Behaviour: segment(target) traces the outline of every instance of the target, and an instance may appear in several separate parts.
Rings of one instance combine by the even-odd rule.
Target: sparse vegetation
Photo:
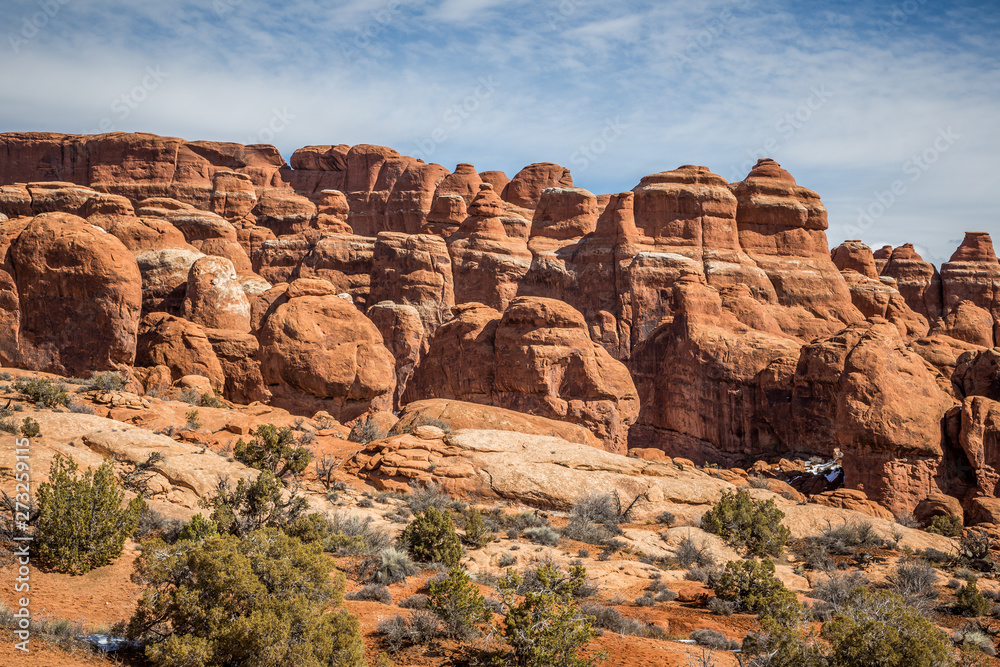
[[[273,425],[265,424],[257,427],[252,440],[248,444],[240,437],[234,449],[234,457],[239,461],[251,467],[268,471],[280,479],[288,475],[297,475],[305,470],[312,458],[311,452],[297,442],[292,429],[288,427],[279,428]]]
[[[379,584],[366,584],[361,589],[345,595],[345,599],[352,600],[375,601],[387,605],[392,604],[392,597],[385,585]]]
[[[15,391],[27,397],[29,401],[41,405],[46,408],[53,408],[57,406],[68,406],[70,400],[69,395],[63,385],[49,378],[22,376],[14,380],[12,387]]]
[[[379,562],[373,578],[377,582],[383,584],[389,584],[405,582],[407,577],[416,573],[416,567],[407,553],[392,547],[388,547],[379,552],[378,556]]]
[[[966,580],[966,584],[956,591],[956,602],[955,609],[958,614],[965,616],[978,617],[986,614],[990,611],[992,604],[985,598],[978,587],[976,577],[970,577]]]
[[[478,634],[478,625],[485,623],[491,618],[483,596],[477,587],[470,581],[468,573],[457,567],[453,567],[445,579],[429,583],[429,596],[428,609],[440,617],[444,634],[453,639],[467,639]]]
[[[214,495],[200,501],[201,506],[212,511],[210,517],[221,532],[241,537],[264,527],[286,528],[306,511],[307,505],[306,499],[293,493],[283,498],[283,484],[269,470],[261,472],[255,480],[240,479],[235,487],[231,488],[227,479],[219,479]]]
[[[787,591],[783,585],[774,575],[774,564],[770,561],[742,560],[728,562],[723,570],[713,573],[710,577],[709,585],[713,588],[717,597],[725,601],[733,602],[739,610],[757,614],[774,601],[776,597]]]
[[[125,540],[135,532],[145,504],[141,497],[134,498],[123,508],[124,493],[117,482],[110,461],[105,462],[95,471],[88,471],[80,475],[78,466],[72,458],[67,459],[57,453],[50,466],[49,481],[41,484],[37,491],[38,513],[35,541],[40,560],[55,570],[79,574],[109,563],[121,554]]]
[[[129,636],[144,642],[146,656],[154,666],[251,664],[272,666],[297,664],[357,667],[364,665],[364,647],[357,619],[340,607],[345,584],[342,575],[332,579],[333,565],[316,544],[306,544],[275,529],[266,527],[240,538],[230,535],[214,535],[200,542],[180,541],[172,546],[156,540],[143,544],[133,580],[147,587],[129,624]]]
[[[20,431],[22,435],[28,438],[32,438],[39,437],[41,433],[40,425],[37,421],[30,417],[25,417],[21,426]]]
[[[598,656],[580,657],[579,652],[596,634],[593,628],[593,619],[578,608],[574,600],[579,589],[585,585],[586,571],[582,566],[573,566],[567,575],[553,565],[546,565],[535,571],[539,587],[535,590],[527,590],[520,601],[514,597],[522,583],[520,575],[510,570],[498,583],[504,618],[501,633],[509,647],[509,652],[500,658],[505,664],[520,667],[541,667],[551,665],[565,667],[588,667],[596,663]]]
[[[734,546],[744,548],[750,555],[777,555],[781,553],[790,536],[790,530],[780,522],[785,514],[777,507],[772,499],[762,502],[754,500],[745,488],[740,488],[735,493],[724,491],[719,502],[701,518],[701,526],[704,530],[718,535]]]
[[[103,392],[119,391],[125,388],[125,380],[117,372],[96,372],[92,374],[90,379],[85,382],[88,388]]]
[[[736,650],[740,648],[741,643],[734,640],[729,639],[719,632],[710,629],[704,628],[695,630],[690,633],[690,638],[695,641],[698,645],[706,647],[713,650],[732,651]]]
[[[481,514],[478,509],[473,508],[466,514],[465,521],[465,529],[464,542],[469,546],[475,549],[480,549],[493,542],[496,536],[488,530]]]
[[[406,545],[418,560],[440,562],[449,567],[457,566],[462,556],[461,542],[455,530],[449,513],[440,511],[431,505],[424,511],[417,514],[414,520],[402,533],[400,541]]]
[[[700,545],[696,545],[692,539],[688,536],[683,538],[679,544],[675,552],[675,557],[681,567],[686,569],[695,566],[704,568],[713,565],[715,561],[714,557],[711,552],[705,544]]]
[[[377,419],[371,414],[367,414],[365,418],[357,421],[352,428],[348,436],[348,441],[366,445],[385,436],[385,434],[380,431]]]
[[[963,524],[961,519],[955,515],[944,514],[933,517],[930,523],[926,529],[926,532],[939,534],[948,537],[958,537],[962,535],[963,529]]]
[[[623,636],[628,635],[661,639],[666,638],[666,633],[660,626],[624,616],[616,608],[593,603],[583,603],[579,609],[585,615],[593,618],[593,627],[609,631]]]

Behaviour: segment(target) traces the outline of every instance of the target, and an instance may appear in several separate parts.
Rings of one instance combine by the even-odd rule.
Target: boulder
[[[978,351],[970,351],[963,354],[958,358],[955,370],[951,377],[951,381],[957,392],[962,398],[972,396],[982,396],[991,400],[1000,401],[1000,347]]]
[[[142,278],[142,306],[144,312],[165,312],[178,315],[182,312],[187,289],[187,280],[194,263],[205,255],[192,247],[170,247],[143,252],[137,255],[135,259]]]
[[[204,256],[193,263],[189,272],[183,308],[184,317],[190,321],[208,328],[225,329],[246,333],[250,331],[250,303],[231,261],[222,257],[212,256]]]
[[[255,187],[249,175],[230,171],[218,170],[213,175],[210,202],[210,211],[228,220],[238,220],[247,216],[257,204],[258,199]]]
[[[516,174],[503,188],[501,196],[503,200],[525,209],[534,209],[537,205],[544,189],[554,187],[573,187],[573,181],[569,170],[557,164],[551,163],[535,163],[525,167]]]
[[[390,301],[381,301],[368,309],[367,316],[381,333],[384,343],[395,359],[395,371],[396,383],[393,398],[393,409],[398,409],[407,384],[424,352],[426,336],[425,327],[418,310],[412,305],[394,303]]]
[[[428,234],[407,234],[395,232],[382,232],[377,237],[372,258],[370,301],[375,303],[386,301],[413,306],[419,314],[427,338],[443,323],[451,318],[451,309],[455,304],[454,285],[451,262],[446,244],[441,237]]]
[[[934,265],[923,260],[911,244],[907,243],[885,253],[885,262],[879,274],[896,280],[897,288],[911,309],[925,317],[930,323],[942,316],[942,289],[941,278]]]
[[[169,369],[172,382],[185,376],[198,375],[208,378],[213,389],[221,392],[225,386],[225,372],[203,327],[187,320],[164,313],[150,313],[143,318],[139,328],[136,365],[148,367],[162,366]]]
[[[496,406],[582,425],[595,434],[609,451],[625,453],[628,428],[634,421],[638,411],[638,400],[626,367],[590,339],[581,313],[561,301],[534,297],[517,297],[503,315],[479,304],[466,304],[455,308],[455,319],[441,327],[432,339],[427,356],[412,378],[405,397],[409,401],[431,398],[447,398]]]
[[[931,335],[942,335],[977,346],[992,347],[994,343],[994,319],[989,311],[976,305],[971,300],[963,300],[954,305],[944,316],[936,321],[930,331]]]
[[[263,379],[273,396],[272,404],[302,414],[325,410],[343,424],[372,409],[391,409],[395,383],[395,361],[374,324],[362,315],[352,303],[336,296],[331,284],[327,293],[317,293],[320,280],[297,280],[287,286],[284,300],[276,300],[263,319],[257,334],[261,346],[259,354]]]
[[[831,251],[831,258],[836,267],[841,271],[853,271],[867,278],[877,279],[879,275],[871,248],[859,240],[847,240]]]
[[[976,306],[989,312],[995,321],[1000,320],[1000,263],[995,253],[990,235],[984,232],[966,232],[961,245],[941,268],[941,277],[943,296],[943,310],[948,312],[964,301],[970,302]]]
[[[123,369],[132,365],[136,351],[136,336],[142,302],[142,279],[135,258],[117,238],[73,215],[62,213],[47,213],[35,217],[14,240],[9,251],[20,308],[18,354],[22,367],[62,374],[86,375],[93,371]]]

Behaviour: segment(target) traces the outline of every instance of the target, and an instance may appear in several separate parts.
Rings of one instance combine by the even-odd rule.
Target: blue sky
[[[804,185],[819,192],[830,213],[830,242],[857,237],[874,246],[912,242],[933,262],[946,261],[966,230],[987,231],[1000,241],[1000,4],[993,2],[942,3],[925,0],[872,3],[831,0],[821,3],[746,0],[691,2],[619,2],[580,0],[438,0],[431,2],[356,0],[338,2],[211,0],[145,3],[118,0],[6,0],[0,7],[0,131],[146,131],[191,139],[274,143],[288,159],[293,149],[308,144],[380,143],[453,169],[458,161],[513,174],[528,162],[553,161],[571,168],[576,184],[598,193],[628,190],[644,175],[690,163],[707,166],[732,181],[741,179],[758,156],[774,157]]]

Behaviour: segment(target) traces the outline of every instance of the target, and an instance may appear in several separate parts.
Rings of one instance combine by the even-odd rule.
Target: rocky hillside
[[[796,459],[840,459],[845,489],[803,488],[808,494],[836,494],[875,515],[919,514],[935,502],[963,513],[966,523],[1000,526],[1000,348],[1000,264],[987,233],[970,232],[948,262],[935,268],[907,245],[875,251],[854,240],[829,250],[825,209],[818,194],[800,185],[773,160],[761,159],[743,181],[733,184],[703,167],[689,166],[646,176],[629,192],[599,196],[574,186],[570,171],[553,163],[530,164],[512,177],[460,163],[454,172],[374,145],[303,147],[286,163],[273,146],[194,142],[146,134],[74,135],[11,132],[0,137],[0,366],[72,376],[117,370],[137,396],[192,391],[351,425],[359,421],[396,422],[391,413],[433,409],[472,428],[542,433],[622,454],[776,471],[799,487],[809,475],[792,474]],[[357,471],[384,485],[418,476],[403,453],[395,468],[372,452],[356,460]],[[485,494],[472,457],[439,479]],[[434,447],[476,451],[478,441],[462,440]]]

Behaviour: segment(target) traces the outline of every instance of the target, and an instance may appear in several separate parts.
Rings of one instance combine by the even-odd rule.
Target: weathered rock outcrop
[[[388,301],[382,301],[368,308],[367,316],[381,333],[385,345],[395,358],[395,376],[396,380],[393,398],[393,409],[398,409],[410,378],[425,352],[427,335],[420,311],[412,305],[399,304]]]
[[[142,279],[134,257],[117,238],[73,215],[64,213],[45,213],[34,218],[10,245],[9,256],[19,302],[18,356],[20,366],[37,370],[85,376],[94,370],[125,369],[133,364],[142,297]]]
[[[940,276],[936,268],[928,262],[924,261],[914,249],[912,244],[907,243],[892,250],[880,271],[880,275],[896,279],[897,288],[912,310],[922,315],[931,323],[942,315],[942,289]]]
[[[272,404],[300,414],[324,410],[343,424],[372,409],[391,409],[395,379],[395,360],[384,344],[378,329],[349,301],[338,297],[334,285],[321,280],[301,279],[292,282],[271,304],[257,334],[261,346],[259,354],[263,379],[272,395]]]
[[[451,316],[451,309],[455,304],[454,285],[451,262],[446,243],[438,236],[426,234],[409,235],[396,232],[383,232],[378,235],[373,250],[370,291],[370,302],[389,301],[413,306],[419,313],[427,338]]]
[[[820,335],[833,333],[847,324],[862,320],[861,315],[852,304],[849,291],[830,257],[825,231],[828,227],[826,210],[816,193],[797,184],[792,176],[771,159],[761,159],[745,179],[731,187],[738,201],[737,222],[740,246],[766,274],[775,291],[778,303],[786,307],[780,322],[784,331],[808,340]]]
[[[709,461],[730,464],[749,464],[754,459],[787,451],[785,440],[777,437],[770,424],[760,413],[769,389],[759,387],[758,377],[774,362],[792,363],[798,356],[801,342],[780,332],[769,333],[748,327],[723,308],[721,294],[692,277],[674,284],[669,298],[674,307],[673,318],[658,328],[634,349],[630,364],[642,406],[637,423],[629,432],[629,447],[658,447],[669,456],[679,456],[702,463]]]
[[[204,327],[190,321],[164,313],[150,313],[143,318],[138,333],[138,344],[135,365],[148,367],[163,366],[169,369],[172,381],[176,381],[185,376],[198,375],[208,378],[213,389],[221,392],[226,385],[225,373]]]
[[[250,303],[231,261],[222,257],[206,256],[194,261],[188,275],[183,311],[185,318],[206,328],[226,329],[245,333],[250,331]]]
[[[963,353],[958,359],[957,366],[951,378],[952,383],[960,397],[981,396],[1000,402],[1000,348],[981,350]]]
[[[497,406],[582,425],[592,431],[610,451],[625,453],[628,429],[638,412],[638,402],[634,386],[625,367],[589,338],[586,324],[581,314],[562,302],[542,298],[518,297],[502,315],[484,306],[456,306],[455,319],[441,327],[431,341],[428,354],[411,381],[405,397],[407,401],[429,398],[446,398]]]
[[[966,232],[962,243],[949,260],[941,266],[941,278],[943,294],[943,308],[946,313],[963,301],[967,301],[989,312],[995,321],[1000,321],[1000,261],[996,256],[990,236],[984,232]]]
[[[555,187],[573,187],[573,181],[569,170],[555,163],[536,163],[525,167],[516,174],[505,186],[501,192],[501,199],[523,209],[534,209],[538,203],[543,189]]]

